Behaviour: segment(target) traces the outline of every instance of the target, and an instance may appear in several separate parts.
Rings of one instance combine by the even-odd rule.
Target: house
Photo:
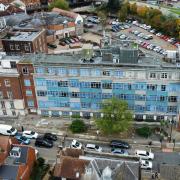
[[[2,118],[8,117],[15,118],[19,116],[20,115],[25,115],[26,113],[24,102],[23,93],[22,95],[21,87],[20,76],[17,70],[17,64],[21,58],[20,56],[8,56],[4,53],[0,53],[0,117],[4,117]]]
[[[48,52],[46,38],[46,32],[45,30],[27,29],[15,28],[11,30],[1,39],[3,46],[4,51],[8,54],[17,54],[34,53],[41,52],[46,53]]]
[[[7,137],[3,136],[0,136],[0,146],[3,152],[1,152],[1,156],[0,163],[1,161],[0,168],[0,175],[1,179],[12,179],[21,180],[21,179],[25,180],[29,180],[30,176],[35,160],[36,160],[35,149],[29,146],[19,145],[14,138]]]
[[[57,155],[57,162],[55,166],[53,175],[55,179],[60,180],[60,179],[64,180],[68,179],[75,180],[80,180],[83,173],[85,173],[85,167],[90,163],[88,162],[90,161],[86,160],[79,159],[79,156],[83,154],[83,152],[82,150],[67,148],[63,149],[65,150],[60,151],[60,154]]]
[[[130,156],[126,157],[117,155],[113,155],[109,153],[105,153],[89,152],[81,150],[66,148],[65,147],[57,156],[57,162],[54,169],[54,173],[53,175],[56,180],[60,179],[64,180],[68,179],[75,180],[100,180],[102,179],[115,180],[119,179],[124,180],[140,180],[141,176],[141,172],[140,167],[139,158],[132,156]]]
[[[24,13],[24,10],[14,5],[11,4],[10,3],[4,11],[0,11],[0,17],[5,16],[14,15],[15,14]]]
[[[52,11],[53,12],[59,13],[61,16],[68,17],[73,19],[76,26],[75,25],[76,30],[76,34],[80,35],[83,34],[83,20],[82,16],[81,16],[78,14],[71,11],[68,11],[57,8],[53,8]]]
[[[9,5],[4,3],[0,2],[0,11],[5,11],[7,9]]]

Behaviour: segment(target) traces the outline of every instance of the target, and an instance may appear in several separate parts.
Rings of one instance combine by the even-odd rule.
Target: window
[[[42,91],[38,90],[37,93],[38,96],[46,96],[47,95],[47,91]]]
[[[124,73],[122,72],[124,71],[118,70],[114,72],[114,75],[117,77],[123,77]]]
[[[6,116],[7,114],[6,110],[3,110],[3,115]]]
[[[28,107],[34,107],[34,100],[29,100],[27,101]]]
[[[14,102],[12,101],[10,101],[10,106],[13,110],[14,108]]]
[[[22,70],[23,74],[28,74],[28,68],[27,67],[23,67]]]
[[[14,45],[12,44],[10,44],[10,50],[14,50]]]
[[[4,80],[5,86],[10,86],[10,80]]]
[[[13,116],[16,116],[16,112],[15,111],[11,111]]]
[[[101,71],[98,69],[92,69],[91,72],[91,76],[96,77],[97,76],[101,76]]]
[[[110,71],[103,71],[103,76],[110,76]]]
[[[80,76],[89,76],[89,69],[80,69]]]
[[[1,101],[1,108],[5,108],[5,102],[3,101]]]
[[[177,111],[177,107],[175,106],[168,106],[167,111],[169,112],[176,113]]]
[[[103,89],[112,89],[112,83],[103,83],[102,86]]]
[[[69,75],[72,76],[77,76],[78,74],[78,73],[77,69],[69,69]]]
[[[68,81],[59,81],[58,84],[59,87],[68,87]]]
[[[79,97],[79,93],[77,92],[72,92],[71,97],[74,98],[78,98]]]
[[[17,44],[16,43],[15,48],[16,50],[20,50],[20,46]]]
[[[10,64],[11,68],[16,68],[17,66],[16,67],[16,62],[14,61],[10,61]]]
[[[30,90],[26,90],[26,96],[32,96],[32,91]]]
[[[68,97],[69,96],[68,92],[59,92],[59,96],[62,97]]]
[[[177,96],[169,96],[168,99],[169,102],[177,102]]]
[[[12,91],[7,91],[7,96],[9,99],[13,98],[13,94]]]
[[[101,88],[101,83],[99,82],[91,82],[91,88],[99,88],[97,89]]]
[[[26,45],[24,46],[25,50],[25,51],[29,51],[30,49],[29,50],[30,46]]]
[[[160,96],[160,101],[165,101],[165,96]]]
[[[29,79],[25,79],[24,81],[24,85],[27,86],[31,86],[31,83]]]
[[[166,91],[166,85],[161,85],[161,91]]]
[[[0,98],[3,98],[3,93],[4,92],[0,91]]]
[[[168,75],[167,73],[161,73],[161,78],[163,79],[167,79]]]
[[[156,73],[150,73],[149,77],[152,78],[156,78]]]
[[[149,84],[148,83],[147,88],[148,90],[152,90],[153,91],[157,89],[157,85]]]
[[[78,80],[70,80],[69,83],[70,87],[77,87],[78,88],[79,87],[79,83]]]

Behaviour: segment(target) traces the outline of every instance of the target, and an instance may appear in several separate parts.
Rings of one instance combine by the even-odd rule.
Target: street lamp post
[[[175,139],[173,139],[173,152],[175,148]]]
[[[169,143],[171,142],[172,136],[172,130],[174,122],[173,118],[170,122],[171,126],[170,134]]]

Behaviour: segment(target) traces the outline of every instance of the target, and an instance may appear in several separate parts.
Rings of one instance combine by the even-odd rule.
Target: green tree
[[[121,8],[118,12],[118,14],[119,20],[123,22],[126,21],[128,14],[128,4],[126,3],[127,4],[123,4],[123,6]]]
[[[108,0],[107,7],[107,8],[110,12],[115,13],[119,10],[121,4],[120,0]]]
[[[49,8],[50,10],[54,8],[54,7],[62,9],[67,10],[69,9],[69,5],[67,1],[65,0],[56,0],[52,2],[49,6]]]
[[[70,130],[74,133],[81,133],[86,131],[86,129],[87,129],[85,124],[84,121],[77,119],[75,120],[73,120],[69,128],[70,128]]]
[[[152,130],[147,126],[146,126],[136,129],[136,133],[140,136],[147,138],[150,136],[151,136],[152,132]]]
[[[103,32],[104,31],[107,24],[107,15],[106,11],[102,10],[100,11],[98,11],[97,14],[100,19],[100,23],[102,27]]]
[[[102,109],[103,117],[95,121],[98,128],[103,132],[107,134],[110,134],[123,132],[128,130],[132,123],[132,114],[128,109],[128,105],[126,101],[124,101],[114,98],[111,99],[106,101],[105,100],[102,104]]]

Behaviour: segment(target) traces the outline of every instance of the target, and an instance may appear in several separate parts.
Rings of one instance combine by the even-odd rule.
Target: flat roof
[[[1,39],[5,40],[20,41],[31,41],[35,39],[42,31],[37,31],[28,29],[30,30],[26,31],[25,31],[21,29],[20,29],[16,31],[13,31],[9,33]]]
[[[58,55],[42,54],[30,54],[32,55],[28,55],[21,60],[20,63],[28,62],[34,64],[34,66],[59,66],[59,65],[71,67],[69,66],[93,67],[96,66],[106,67],[105,66],[114,68],[117,67],[136,68],[155,68],[159,69],[163,68],[170,69],[180,69],[176,64],[169,63],[157,58],[158,57],[150,57],[152,56],[146,57],[139,57],[137,63],[114,63],[111,61],[103,61],[101,56],[97,56],[93,57],[93,63],[89,62],[90,61],[83,62],[83,55],[81,54],[62,54]]]

